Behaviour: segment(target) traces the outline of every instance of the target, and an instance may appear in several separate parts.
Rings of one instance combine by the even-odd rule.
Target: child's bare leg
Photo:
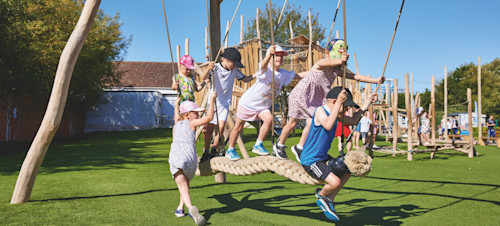
[[[333,201],[338,193],[340,191],[351,176],[351,174],[347,173],[345,174],[340,178],[335,175],[332,172],[325,180],[327,183],[321,191],[319,195],[326,196],[329,198]]]
[[[284,145],[286,140],[293,129],[297,126],[298,122],[298,119],[296,119],[289,117],[289,121],[288,122],[283,128],[280,136],[277,144]]]
[[[301,138],[299,142],[299,145],[303,147],[304,146],[307,139],[308,134],[311,126],[312,120],[312,118],[308,118],[307,120],[306,118],[306,125],[302,132]]]
[[[179,206],[178,204],[177,210],[182,209],[183,209],[184,205],[184,203],[181,196],[179,196],[180,201],[179,202]]]
[[[259,118],[263,121],[262,127],[261,125],[257,140],[262,141],[264,140],[267,135],[267,134],[271,128],[272,124],[272,119],[273,121],[272,115],[271,113],[266,111],[267,112],[262,112],[258,114]]]
[[[240,133],[243,128],[246,121],[243,120],[239,118],[237,118],[233,129],[232,130],[229,138],[228,145],[229,148],[235,147],[236,142],[238,137]]]
[[[181,201],[188,208],[190,208],[192,206],[191,199],[189,193],[189,179],[184,175],[182,170],[179,170],[174,176],[180,195]],[[179,209],[184,207],[181,206]]]
[[[221,120],[219,120],[219,129],[217,133],[216,134],[213,139],[213,143],[211,147],[215,147],[217,148],[219,144],[221,138],[220,137],[221,135],[223,139],[223,134],[225,126],[225,121]],[[219,150],[220,153],[223,150]]]

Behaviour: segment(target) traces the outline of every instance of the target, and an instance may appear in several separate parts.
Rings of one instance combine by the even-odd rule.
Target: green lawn
[[[147,131],[95,133],[80,141],[54,141],[49,149],[38,175],[29,203],[17,205],[9,204],[20,167],[25,156],[23,152],[14,149],[26,150],[26,144],[3,145],[0,151],[0,224],[58,225],[65,224],[89,225],[100,224],[123,225],[195,225],[189,217],[177,218],[173,213],[178,204],[179,196],[175,183],[171,178],[167,162],[171,139],[171,129],[160,129]],[[365,178],[351,178],[334,202],[341,219],[338,225],[500,225],[500,148],[477,146],[479,156],[470,159],[463,153],[450,151],[438,152],[434,160],[429,159],[430,154],[415,154],[413,162],[408,162],[405,156],[393,156],[375,153],[372,172]],[[298,184],[273,173],[264,173],[252,176],[239,176],[227,175],[227,183],[219,184],[214,182],[214,177],[195,177],[191,184],[191,194],[193,202],[211,225],[318,225],[330,223],[316,205],[313,192],[316,186]],[[250,129],[245,131],[246,148],[250,149],[255,138],[255,130]],[[296,136],[286,142],[290,147],[299,140]],[[331,150],[331,155],[337,156],[336,143]],[[198,142],[198,153],[201,153],[202,142]],[[271,148],[269,139],[265,143],[266,147]],[[385,142],[376,142],[380,146]]]

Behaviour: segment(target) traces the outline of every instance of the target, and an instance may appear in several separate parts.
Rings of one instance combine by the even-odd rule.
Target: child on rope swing
[[[312,118],[311,127],[301,155],[300,163],[308,174],[317,179],[326,182],[322,190],[320,187],[315,190],[316,202],[327,218],[333,221],[338,221],[339,219],[334,207],[333,200],[351,176],[351,173],[358,176],[365,176],[371,169],[371,158],[363,152],[359,151],[352,151],[345,155],[341,155],[336,158],[332,158],[328,153],[335,135],[335,130],[337,121],[342,119],[342,114],[344,114],[344,106],[357,106],[352,100],[350,91],[341,87],[335,87],[330,90],[326,96],[325,105],[316,108]],[[377,98],[377,93],[372,93],[369,100],[363,104],[360,111],[356,112],[354,117],[344,117],[344,122],[351,124],[355,123],[367,109],[371,101],[375,102]]]
[[[231,132],[228,145],[228,149],[225,156],[232,161],[240,159],[240,157],[236,152],[235,147],[236,141],[244,125],[247,121],[253,121],[262,120],[263,124],[260,128],[256,142],[251,152],[261,155],[269,155],[269,153],[263,145],[263,141],[271,128],[272,124],[273,116],[269,109],[272,104],[272,99],[276,97],[283,86],[288,86],[295,77],[302,78],[293,71],[288,71],[284,69],[280,69],[283,63],[283,57],[289,54],[279,45],[269,46],[265,57],[259,65],[259,70],[255,75],[257,80],[242,96],[239,102],[237,112],[237,118],[234,127]],[[274,72],[274,87],[275,93],[274,97],[272,96],[273,74]],[[274,54],[274,64],[270,62]]]
[[[316,62],[308,73],[295,87],[291,92],[288,98],[289,110],[289,119],[273,149],[282,159],[287,157],[284,144],[290,133],[296,126],[301,119],[306,119],[306,127],[303,129],[300,141],[298,144],[292,147],[292,151],[298,160],[309,131],[311,124],[312,117],[316,108],[325,104],[324,99],[336,77],[343,74],[342,65],[348,60],[347,47],[342,39],[334,39],[328,45],[325,51],[326,57]],[[384,77],[372,78],[358,74],[345,73],[347,78],[362,82],[373,83],[384,83]]]
[[[202,126],[208,123],[213,119],[214,111],[214,103],[217,96],[217,93],[212,93],[210,99],[210,105],[206,116],[199,118],[199,113],[205,110],[197,106],[194,102],[187,100],[181,103],[182,98],[178,96],[175,106],[174,115],[175,113],[175,125],[173,129],[173,138],[169,155],[169,159],[170,171],[177,185],[180,195],[180,202],[174,214],[178,217],[185,217],[184,205],[188,208],[189,216],[194,220],[197,225],[205,225],[207,220],[201,215],[196,207],[192,205],[191,198],[189,192],[189,184],[195,174],[198,164],[195,143],[196,145],[195,131],[198,126]]]
[[[184,55],[179,61],[179,74],[174,75],[172,79],[173,82],[171,88],[173,90],[179,90],[179,96],[181,99],[181,103],[187,100],[195,102],[194,91],[198,92],[206,85],[209,71],[213,69],[214,65],[212,62],[208,64],[208,66],[201,76],[202,81],[204,82],[200,83],[192,78],[191,71],[196,69],[194,65],[194,59],[188,55]]]
[[[210,159],[210,155],[216,155],[217,153],[216,149],[219,145],[220,136],[222,135],[224,130],[226,121],[229,113],[229,106],[231,105],[234,79],[248,83],[254,79],[254,76],[246,76],[237,68],[244,68],[244,66],[241,62],[241,55],[237,49],[233,48],[226,48],[221,56],[221,62],[216,64],[213,70],[213,86],[218,95],[216,102],[217,111],[217,115],[207,124],[205,132],[205,141],[204,152],[201,159],[203,161]],[[218,132],[214,138],[212,134],[214,130],[214,125],[216,125],[218,120]],[[213,149],[209,152],[210,147]],[[223,150],[220,154],[224,154]],[[213,142],[211,145],[212,139],[213,138]]]

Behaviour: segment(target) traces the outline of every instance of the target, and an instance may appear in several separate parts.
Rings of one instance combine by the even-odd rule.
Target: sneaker
[[[198,226],[201,226],[206,225],[206,221],[204,217],[200,214],[197,208],[198,207],[193,206],[188,209],[189,211],[189,215],[195,222]]]
[[[277,142],[274,146],[273,144],[273,154],[279,158],[280,159],[288,159],[287,156],[285,148],[287,147],[283,146],[278,146],[278,144]]]
[[[257,154],[260,155],[269,155],[269,152],[264,148],[263,143],[262,143],[258,145],[254,145],[252,151],[252,152]]]
[[[320,188],[316,188],[315,191],[315,197],[318,199],[322,198],[323,196],[320,195],[320,193],[322,189]]]
[[[241,157],[236,153],[235,149],[230,149],[226,151],[225,157],[233,161],[239,160]]]
[[[332,201],[327,197],[322,197],[318,199],[316,203],[320,208],[328,219],[334,221],[338,221],[340,220],[336,212]]]
[[[303,149],[300,149],[295,145],[296,146],[292,146],[291,150],[292,152],[295,156],[298,162],[300,163],[300,157],[302,150]]]
[[[184,217],[185,216],[184,209],[178,209],[175,211],[175,215],[178,217]]]

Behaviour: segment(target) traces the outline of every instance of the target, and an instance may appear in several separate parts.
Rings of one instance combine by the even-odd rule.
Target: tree
[[[34,102],[42,104],[46,102],[51,90],[60,54],[80,16],[84,0],[0,0],[0,56],[0,95],[12,97],[14,105],[27,96],[34,99]],[[69,92],[68,101],[69,106],[78,106],[84,109],[94,105],[99,98],[103,86],[117,81],[120,75],[115,72],[112,61],[121,60],[130,43],[130,38],[123,37],[120,28],[119,15],[111,17],[99,11],[94,24],[86,41],[75,68]]]
[[[275,43],[287,44],[286,40],[290,39],[290,35],[289,22],[292,21],[293,30],[295,36],[303,35],[309,38],[309,27],[308,12],[302,12],[301,7],[295,7],[295,5],[286,4],[280,24],[277,24],[282,8],[274,4],[271,4],[273,20],[274,38]],[[261,39],[271,42],[271,36],[269,20],[269,6],[266,4],[265,8],[259,12],[259,24]],[[319,22],[318,13],[314,13],[311,7],[311,17],[313,38],[313,42],[319,40],[321,44],[325,43],[324,38],[325,28],[323,28]],[[248,20],[244,34],[244,39],[247,40],[257,37],[256,22],[255,18]]]

